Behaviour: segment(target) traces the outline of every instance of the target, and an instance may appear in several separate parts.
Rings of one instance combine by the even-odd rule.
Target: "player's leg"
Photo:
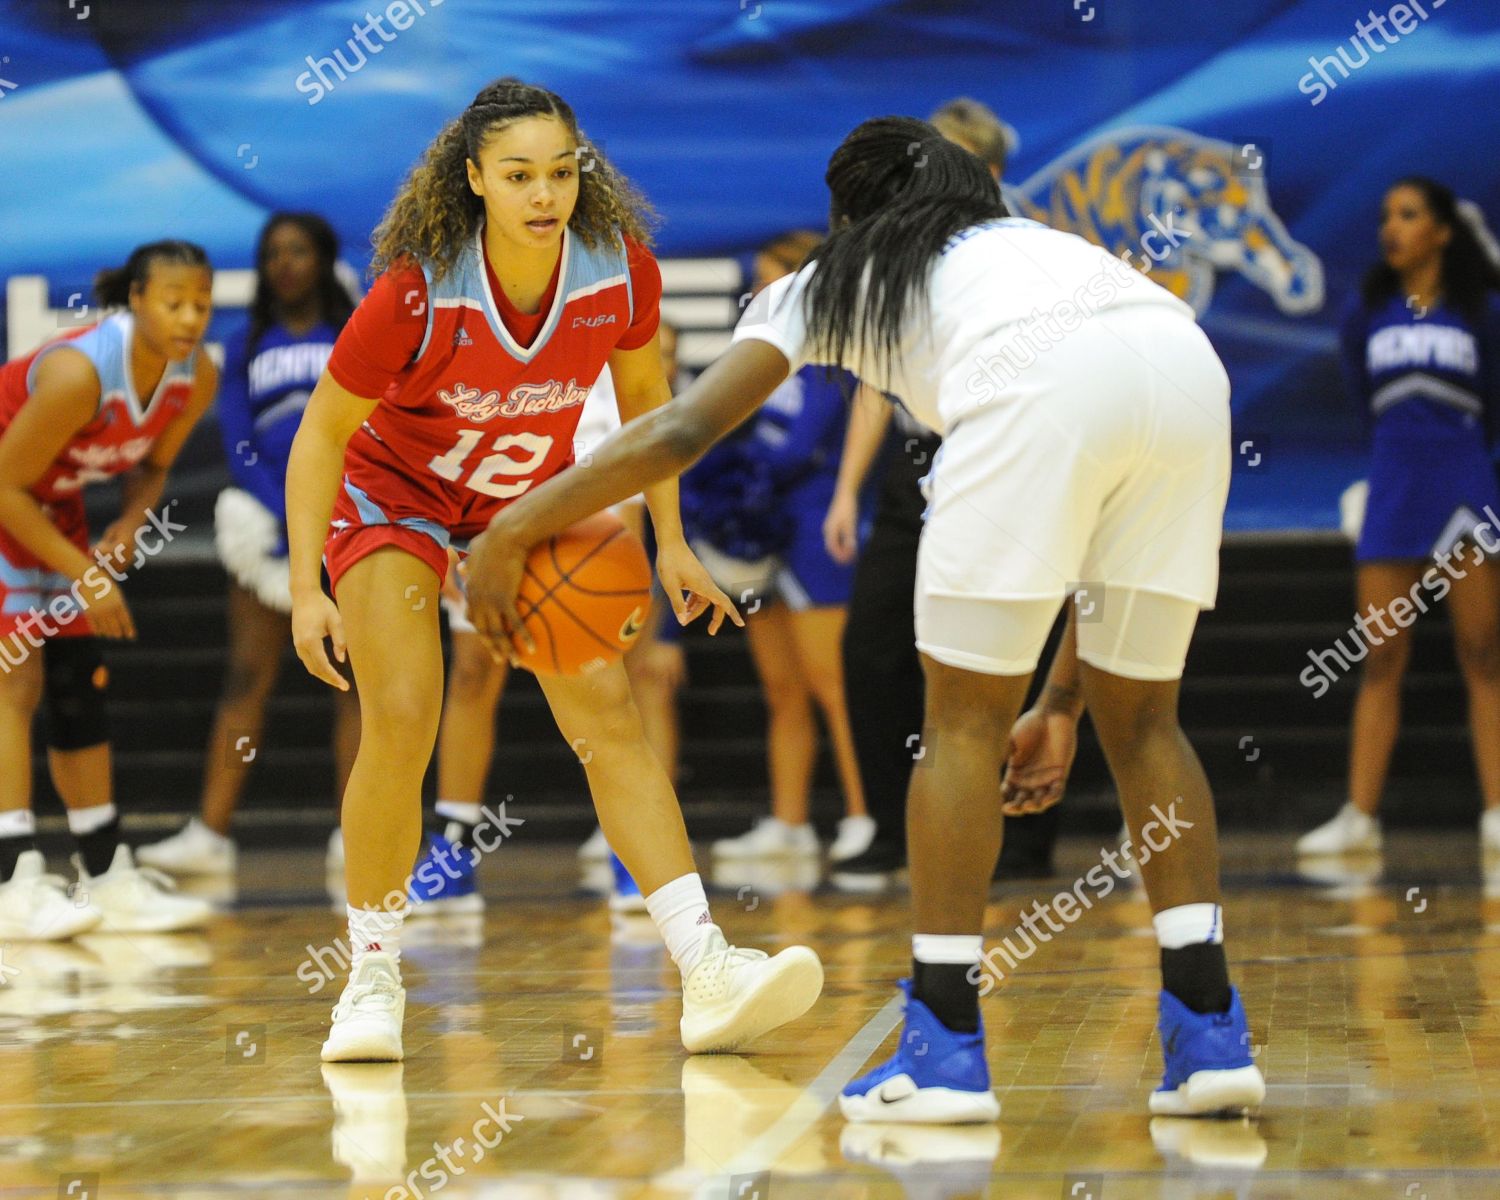
[[[984,909],[1002,838],[1000,770],[1034,667],[1059,605],[1055,598],[1004,601],[929,595],[918,583],[916,628],[925,679],[925,714],[920,758],[912,772],[907,805],[907,836],[913,908],[913,970],[900,1046],[892,1059],[844,1088],[840,1109],[850,1120],[925,1123],[961,1123],[994,1120],[1000,1110],[990,1086],[979,1007]]]
[[[605,838],[637,883],[684,981],[683,1043],[691,1052],[731,1049],[806,1012],[821,990],[822,970],[815,953],[797,946],[771,957],[730,947],[713,921],[691,850],[678,801],[664,768],[646,740],[623,664],[616,663],[584,675],[538,677],[562,737],[580,754]]]
[[[676,621],[663,601],[655,600],[649,617],[637,641],[625,655],[625,665],[647,738],[674,784],[678,775],[680,752],[680,736],[678,716],[678,694],[686,681],[686,656]]]
[[[277,681],[285,648],[290,641],[290,617],[261,603],[254,593],[231,581],[227,603],[229,642],[227,670],[204,757],[200,814],[179,833],[156,844],[140,847],[137,854],[143,864],[176,874],[187,875],[234,870],[236,847],[229,834],[234,814],[261,744],[267,704]]]
[[[1193,1115],[1242,1110],[1264,1099],[1264,1081],[1252,1061],[1245,1013],[1228,977],[1220,890],[1217,828],[1212,793],[1200,763],[1178,722],[1178,699],[1182,669],[1199,610],[1196,603],[1158,593],[1106,588],[1104,621],[1078,623],[1078,650],[1083,697],[1113,776],[1151,907],[1159,944],[1162,979],[1160,1023],[1166,1068],[1163,1084],[1151,1095],[1151,1112],[1170,1115]]]
[[[1352,718],[1348,763],[1348,801],[1332,819],[1300,838],[1296,848],[1301,855],[1332,854],[1379,849],[1382,840],[1377,815],[1401,721],[1401,689],[1413,642],[1409,630],[1361,622],[1368,635],[1352,629],[1342,636],[1350,642],[1350,649],[1365,648]],[[1358,614],[1377,614],[1382,621],[1393,597],[1407,597],[1427,566],[1421,562],[1384,562],[1360,563],[1356,574]]]
[[[507,665],[496,661],[476,632],[454,629],[451,636],[450,662],[437,745],[437,790],[441,799],[478,806],[482,802],[494,751],[496,714],[508,671]]]
[[[335,692],[332,740],[331,750],[335,769],[335,795],[341,799],[347,788],[348,781],[358,749],[360,738],[360,711],[357,693],[352,686],[347,692]]]
[[[677,702],[678,693],[686,680],[685,655],[679,626],[657,582],[653,587],[651,611],[636,641],[625,655],[625,665],[647,738],[674,784],[678,776],[680,739]],[[654,538],[644,502],[626,501],[613,509],[651,555],[654,550]]]
[[[12,642],[7,634],[4,667],[0,672],[0,882],[8,880],[20,854],[36,849],[32,811],[32,730],[34,718],[43,696],[44,674],[41,651],[23,640]]]
[[[357,693],[349,666],[335,661],[332,666],[349,680],[351,686],[347,691],[334,691],[332,703],[334,708],[331,747],[334,769],[335,824],[328,838],[325,865],[330,893],[340,904],[343,899],[344,848],[342,830],[339,820],[342,798],[347,792],[348,782],[358,750],[360,737],[360,711]]]
[[[422,780],[434,746],[441,709],[443,670],[438,613],[439,570],[445,561],[443,554],[425,556],[403,544],[383,544],[343,569],[336,581],[336,595],[361,704],[361,738],[342,806],[351,976],[334,1014],[333,1026],[323,1048],[324,1061],[400,1060],[404,995],[399,976],[400,933],[407,906],[409,876],[420,845]],[[406,540],[415,548],[422,539],[413,537]]]
[[[1468,694],[1469,725],[1485,814],[1480,824],[1483,848],[1492,851],[1500,850],[1500,567],[1489,561],[1470,567],[1462,578],[1454,578],[1448,599],[1457,656]]]
[[[790,614],[789,630],[799,674],[821,713],[840,782],[845,812],[829,850],[829,860],[837,865],[866,851],[875,835],[875,826],[867,811],[844,686],[843,641],[855,574],[854,565],[835,562],[825,543],[822,526],[832,495],[834,480],[826,471],[792,492],[784,505],[793,526],[777,577],[777,590]]]
[[[862,548],[851,593],[843,646],[846,699],[866,804],[877,829],[875,842],[865,854],[840,866],[840,870],[878,876],[906,865],[905,804],[922,725],[923,681],[919,655],[915,647],[911,615],[923,502],[907,457],[893,457],[887,470],[900,476],[888,476],[869,542]]]
[[[505,663],[497,662],[467,620],[450,608],[451,654],[437,745],[437,801],[426,852],[412,875],[411,896],[414,915],[482,911],[483,901],[474,881],[480,848],[475,841],[476,830],[484,821],[482,806],[494,750],[496,713],[509,669]]]
[[[767,712],[767,763],[771,794],[771,813],[744,835],[714,842],[712,851],[716,856],[739,858],[818,854],[818,840],[809,822],[810,787],[818,746],[818,730],[814,720],[811,695],[798,666],[790,613],[784,604],[775,600],[747,618],[746,629],[750,650]]]
[[[59,940],[94,927],[100,919],[94,909],[76,906],[46,872],[44,861],[35,839],[35,821],[31,806],[32,764],[31,743],[32,723],[44,691],[42,652],[7,629],[3,646],[3,667],[0,671],[0,937],[39,940]]]
[[[202,899],[176,895],[151,874],[138,869],[131,851],[121,840],[119,816],[114,801],[112,754],[107,707],[108,675],[100,639],[87,635],[50,638],[43,652],[49,769],[53,785],[66,807],[68,826],[76,847],[73,859],[88,906],[98,912],[103,929],[119,932],[165,932],[200,927],[212,917],[212,906]]]
[[[838,835],[829,849],[831,862],[839,863],[864,852],[874,837],[874,824],[867,812],[844,687],[843,637],[848,609],[842,604],[820,604],[791,612],[791,632],[795,644],[799,670],[822,715],[828,735],[844,801],[845,816],[840,822]]]

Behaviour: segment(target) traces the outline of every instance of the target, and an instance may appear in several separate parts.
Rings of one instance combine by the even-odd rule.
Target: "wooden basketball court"
[[[714,912],[738,942],[769,949],[797,939],[817,947],[827,965],[827,991],[813,1013],[743,1056],[685,1056],[677,1040],[677,979],[650,921],[613,919],[584,887],[571,850],[510,844],[486,866],[484,917],[409,922],[402,956],[408,991],[405,1064],[321,1066],[317,1050],[344,974],[330,947],[344,929],[326,894],[320,854],[249,851],[225,913],[202,936],[89,936],[68,944],[6,944],[0,963],[0,1197],[136,1198],[501,1197],[519,1200],[672,1197],[735,1200],[989,1197],[1106,1200],[1254,1198],[1489,1198],[1500,1195],[1500,879],[1488,894],[1473,837],[1395,834],[1383,863],[1351,862],[1321,884],[1292,872],[1289,838],[1229,837],[1225,864],[1230,952],[1270,1091],[1257,1121],[1201,1122],[1149,1119],[1144,1102],[1161,1069],[1154,1026],[1157,952],[1143,895],[1124,886],[1023,962],[984,1004],[1002,1119],[997,1127],[929,1129],[845,1126],[832,1097],[886,1041],[900,1017],[890,982],[908,969],[905,895],[848,896],[774,870],[718,880]],[[986,944],[1012,933],[1023,908],[1068,887],[1098,859],[1099,838],[1064,841],[1058,880],[995,889]]]

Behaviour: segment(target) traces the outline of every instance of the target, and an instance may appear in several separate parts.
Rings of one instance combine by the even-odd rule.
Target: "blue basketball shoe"
[[[840,1097],[840,1109],[849,1121],[930,1124],[963,1124],[997,1120],[1001,1108],[990,1086],[982,1021],[978,1033],[956,1033],[943,1026],[925,1004],[911,996],[912,980],[902,979],[898,985],[906,997],[905,1020],[899,1048],[893,1059],[846,1086]]]
[[[474,913],[483,912],[484,902],[476,887],[474,853],[467,849],[456,849],[449,839],[440,834],[432,834],[429,839],[426,851],[413,873],[409,888],[410,913],[411,917]]]
[[[1158,1026],[1166,1065],[1162,1085],[1150,1095],[1150,1113],[1165,1116],[1198,1116],[1226,1113],[1235,1115],[1262,1102],[1266,1091],[1263,1076],[1252,1060],[1247,1022],[1238,991],[1231,988],[1231,1004],[1227,1013],[1197,1014],[1168,992],[1161,991]]]
[[[639,887],[631,876],[620,858],[611,851],[610,858],[614,880],[614,885],[609,901],[609,907],[612,912],[627,914],[647,913],[647,906]]]

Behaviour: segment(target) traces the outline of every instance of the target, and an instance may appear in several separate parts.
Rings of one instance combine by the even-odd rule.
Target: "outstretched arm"
[[[767,342],[751,339],[736,343],[675,400],[625,425],[599,446],[588,469],[568,470],[542,483],[504,509],[471,544],[468,574],[469,618],[494,649],[503,653],[508,634],[527,639],[514,605],[528,548],[590,515],[639,492],[659,480],[678,475],[753,412],[790,373],[787,357]]]
[[[709,631],[715,633],[734,606],[713,580],[685,542],[679,504],[678,479],[672,474],[643,489],[657,543],[657,572],[664,592],[680,623],[686,624],[711,606],[716,610]],[[643,346],[632,350],[616,350],[608,359],[622,425],[638,420],[672,401],[670,386],[663,371],[663,360],[657,335]]]

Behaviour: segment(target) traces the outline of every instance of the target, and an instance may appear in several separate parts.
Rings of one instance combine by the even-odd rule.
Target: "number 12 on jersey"
[[[492,453],[484,457],[475,467],[465,483],[469,488],[494,497],[504,499],[514,498],[528,490],[535,481],[529,478],[520,479],[515,482],[496,482],[496,477],[528,476],[539,468],[552,448],[554,438],[527,432],[500,435],[491,445]],[[462,475],[464,462],[477,447],[485,431],[477,429],[461,430],[456,444],[446,453],[431,460],[428,466],[441,477],[456,482]],[[506,451],[518,448],[525,456],[520,458],[511,457]]]

